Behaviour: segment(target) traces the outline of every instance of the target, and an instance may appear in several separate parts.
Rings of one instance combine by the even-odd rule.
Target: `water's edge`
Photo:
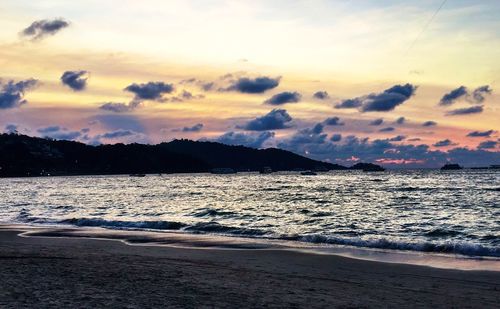
[[[333,244],[316,244],[298,241],[258,238],[250,238],[242,236],[209,234],[199,234],[183,231],[159,231],[135,229],[111,229],[99,227],[78,227],[67,225],[36,225],[0,223],[0,231],[17,231],[21,237],[54,237],[109,240],[120,241],[128,245],[141,246],[154,246],[197,249],[224,250],[286,250],[312,254],[334,255],[349,258],[378,262],[403,264],[469,271],[500,271],[500,258],[492,257],[474,257],[452,254],[444,254],[403,250],[372,248]]]

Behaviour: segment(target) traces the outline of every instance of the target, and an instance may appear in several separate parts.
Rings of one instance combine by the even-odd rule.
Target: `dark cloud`
[[[115,130],[117,131],[108,132],[95,136],[100,139],[102,138],[107,139],[113,139],[122,137],[131,136],[136,134],[138,133],[130,130]]]
[[[406,122],[406,118],[404,117],[400,117],[396,119],[395,123],[400,125],[405,123]]]
[[[18,107],[28,102],[24,98],[25,93],[39,84],[37,80],[33,79],[23,80],[24,81],[15,82],[11,80],[4,84],[0,81],[0,88],[1,86],[0,95],[0,109],[6,109]]]
[[[451,140],[447,139],[439,141],[434,144],[433,145],[433,146],[438,147],[444,147],[457,145],[457,144],[452,142]]]
[[[342,135],[340,134],[332,134],[330,138],[330,141],[333,142],[338,142],[342,140]]]
[[[345,125],[345,123],[340,121],[340,118],[335,116],[336,117],[330,117],[326,119],[323,123],[324,125],[331,126],[341,126]]]
[[[410,138],[412,139],[407,139],[407,141],[411,141],[412,142],[417,141],[421,141],[421,139],[419,138]]]
[[[402,141],[406,139],[406,136],[402,135],[400,135],[387,139],[392,142],[397,142]]]
[[[274,88],[278,86],[280,82],[280,77],[275,78],[267,77],[262,77],[252,78],[242,77],[234,80],[230,86],[222,90],[231,91],[237,91],[243,93],[251,93],[253,94],[258,93],[262,93],[266,91]]]
[[[314,99],[315,98],[321,100],[325,100],[330,98],[328,93],[325,91],[318,91],[313,94]]]
[[[439,105],[444,106],[452,105],[457,100],[468,95],[468,91],[466,87],[465,86],[461,86],[444,95],[441,99],[439,103]]]
[[[497,141],[493,141],[489,140],[491,141],[485,141],[480,143],[477,148],[480,149],[495,149],[497,147],[498,143]]]
[[[391,111],[414,95],[417,88],[418,87],[408,83],[404,85],[396,85],[387,89],[380,93],[374,93],[361,97],[345,100],[335,105],[335,108],[359,108],[361,112],[376,112]]]
[[[102,104],[99,108],[106,111],[109,111],[117,113],[123,113],[132,111],[140,105],[142,103],[139,101],[134,101],[134,100],[129,103],[113,102],[107,102]]]
[[[452,148],[445,151],[437,150],[431,150],[429,146],[424,144],[417,145],[396,143],[386,139],[378,139],[371,141],[367,138],[352,136],[347,136],[342,138],[342,142],[332,142],[331,139],[325,139],[319,134],[315,134],[312,129],[298,130],[293,138],[289,138],[279,142],[278,147],[319,160],[323,160],[348,165],[361,161],[366,162],[373,162],[385,165],[413,167],[440,167],[445,163],[451,161],[458,162],[463,165],[468,166],[483,166],[486,164],[498,164],[500,159],[497,152],[481,150],[473,150],[465,148]],[[396,136],[395,140],[402,139]]]
[[[483,103],[485,99],[485,95],[488,95],[492,93],[492,89],[487,85],[485,85],[475,89],[472,93],[472,98],[475,103]]]
[[[202,130],[204,125],[200,123],[198,123],[191,127],[184,127],[182,130],[182,132],[198,132]]]
[[[380,132],[390,132],[395,131],[395,128],[393,127],[385,127],[387,128],[383,128],[378,131]]]
[[[82,133],[79,131],[71,131],[66,128],[61,127],[56,125],[52,126],[50,126],[37,129],[37,132],[41,134],[41,136],[45,138],[49,138],[57,140],[75,140],[81,137]]]
[[[148,100],[163,101],[163,94],[174,92],[174,88],[173,84],[169,84],[162,82],[149,82],[140,84],[134,83],[126,87],[124,90],[131,92],[135,94],[135,100]]]
[[[58,18],[59,19],[47,20],[39,20],[34,22],[28,27],[21,31],[22,36],[31,38],[33,40],[38,40],[50,35],[54,35],[61,30],[69,26],[69,22],[65,21],[64,19]]]
[[[88,72],[83,70],[79,70],[81,71],[68,71],[64,72],[60,79],[63,84],[69,87],[75,91],[80,91],[85,89],[87,84],[88,74]]]
[[[355,99],[350,99],[344,100],[334,106],[335,108],[340,109],[345,109],[356,108],[360,107],[363,103],[363,102],[362,98],[353,98]]]
[[[278,146],[280,148],[291,150],[300,154],[308,154],[308,148],[315,148],[320,145],[324,144],[327,140],[327,134],[323,134],[323,125],[318,124],[311,128],[306,128],[298,130],[296,133],[289,138],[279,143]]]
[[[230,131],[225,133],[214,140],[214,141],[225,144],[230,145],[240,145],[253,148],[261,148],[264,143],[269,139],[274,137],[274,132],[265,131],[258,134],[247,134],[239,132]]]
[[[467,137],[490,137],[493,133],[497,132],[493,130],[489,130],[487,131],[473,131],[467,134]]]
[[[377,118],[379,119],[375,119],[368,124],[372,126],[377,126],[381,125],[384,121],[383,118]]]
[[[245,125],[239,128],[247,130],[256,131],[265,131],[270,130],[285,129],[289,127],[288,123],[292,121],[292,118],[285,109],[273,109],[272,111],[265,115],[250,121]]]
[[[4,132],[7,133],[17,133],[18,131],[18,126],[14,124],[7,124],[5,127]]]
[[[440,101],[438,105],[448,106],[453,104],[461,98],[465,98],[468,102],[472,103],[479,104],[483,103],[485,99],[485,95],[488,95],[492,93],[492,89],[488,85],[484,85],[477,88],[470,92],[465,86],[461,86],[444,95]]]
[[[483,111],[483,106],[481,105],[479,106],[474,106],[466,108],[461,108],[449,111],[444,115],[450,116],[459,115],[464,115],[482,113]]]
[[[265,104],[274,105],[282,105],[288,103],[296,103],[300,101],[301,99],[301,94],[297,92],[281,92],[273,96],[264,102]]]
[[[436,126],[437,124],[437,122],[433,121],[425,121],[422,125],[422,126],[427,127]]]

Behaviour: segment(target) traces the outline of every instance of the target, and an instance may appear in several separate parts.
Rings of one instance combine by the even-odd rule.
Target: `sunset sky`
[[[316,159],[348,165],[361,161],[378,163],[391,167],[434,167],[450,161],[472,167],[500,163],[500,1],[447,0],[391,1],[346,0],[328,1],[230,1],[208,0],[157,1],[55,0],[51,1],[2,0],[0,6],[0,131],[98,144],[124,142],[157,143],[178,138],[210,140],[259,148],[279,147]]]

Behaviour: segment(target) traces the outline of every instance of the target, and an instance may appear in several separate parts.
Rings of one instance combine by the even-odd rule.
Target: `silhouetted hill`
[[[231,146],[210,142],[197,142],[186,140],[177,140],[156,145],[130,144],[126,145],[122,144],[93,146],[71,141],[60,141],[14,134],[0,134],[0,177],[52,175],[118,174],[147,173],[175,173],[206,172],[213,168],[222,167],[232,168],[239,171],[257,171],[266,165],[276,171],[320,168],[333,169],[345,169],[345,167],[309,159],[284,150],[274,149],[259,150],[241,146]]]

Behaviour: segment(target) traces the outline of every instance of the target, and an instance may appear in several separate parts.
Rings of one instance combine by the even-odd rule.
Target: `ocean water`
[[[72,225],[82,227],[103,227],[113,229],[138,229],[161,231],[183,231],[187,233],[204,233],[228,235],[238,237],[253,237],[333,245],[432,252],[480,257],[500,257],[500,172],[489,170],[440,171],[426,170],[411,170],[370,173],[337,171],[311,176],[303,176],[296,173],[278,173],[266,175],[243,173],[232,175],[190,174],[151,175],[141,178],[125,176],[48,177],[0,179],[0,222],[16,223]]]

